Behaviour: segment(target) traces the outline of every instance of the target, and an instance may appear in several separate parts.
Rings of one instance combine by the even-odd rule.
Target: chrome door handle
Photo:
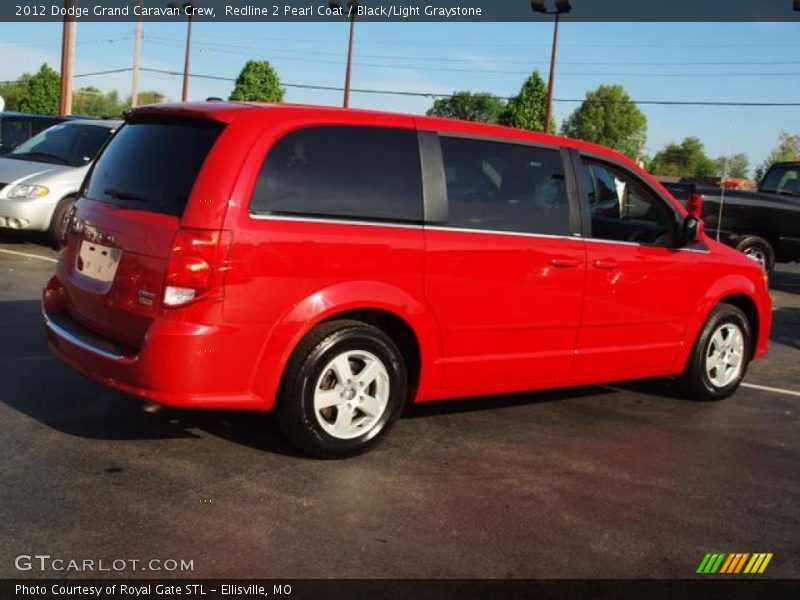
[[[601,259],[593,261],[593,265],[595,268],[612,270],[618,268],[619,264],[617,260],[611,259]]]
[[[571,258],[553,258],[549,261],[551,265],[559,268],[574,268],[580,266],[580,260]]]

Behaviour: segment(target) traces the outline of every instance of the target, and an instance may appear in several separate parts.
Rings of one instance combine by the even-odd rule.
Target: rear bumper
[[[60,285],[51,281],[43,294],[43,317],[50,348],[59,359],[78,372],[109,387],[161,404],[179,407],[219,409],[267,410],[264,401],[248,391],[250,370],[239,369],[243,362],[236,352],[237,344],[234,332],[219,327],[163,320],[155,320],[150,327],[141,348],[136,349],[120,345],[96,335],[83,328],[63,312],[55,286]]]

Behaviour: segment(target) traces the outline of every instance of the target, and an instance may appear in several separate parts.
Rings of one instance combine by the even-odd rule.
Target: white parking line
[[[43,256],[35,254],[15,251],[4,249],[0,249],[0,253],[2,253],[19,256],[36,259],[43,260],[49,262],[56,263],[57,259],[50,257]]]
[[[747,383],[742,383],[741,386],[753,389],[794,396],[800,397],[800,392],[796,391],[773,387]]]

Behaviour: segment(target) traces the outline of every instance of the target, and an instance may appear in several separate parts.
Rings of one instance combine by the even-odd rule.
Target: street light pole
[[[552,111],[552,105],[555,77],[556,62],[560,15],[571,11],[571,5],[569,0],[555,0],[556,11],[548,11],[545,6],[545,0],[532,0],[531,5],[533,11],[554,16],[554,27],[547,92],[544,125],[544,131],[549,133]]]

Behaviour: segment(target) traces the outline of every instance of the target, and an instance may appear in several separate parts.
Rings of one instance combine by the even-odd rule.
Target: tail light
[[[693,192],[690,196],[687,205],[687,210],[688,214],[692,215],[698,218],[698,219],[702,219],[703,206],[704,202],[704,198],[703,194],[697,192]]]
[[[201,298],[208,297],[216,290],[221,290],[224,281],[225,261],[232,234],[228,231],[189,229],[179,229],[174,239],[167,266],[163,299],[164,307],[178,307],[187,305]]]

